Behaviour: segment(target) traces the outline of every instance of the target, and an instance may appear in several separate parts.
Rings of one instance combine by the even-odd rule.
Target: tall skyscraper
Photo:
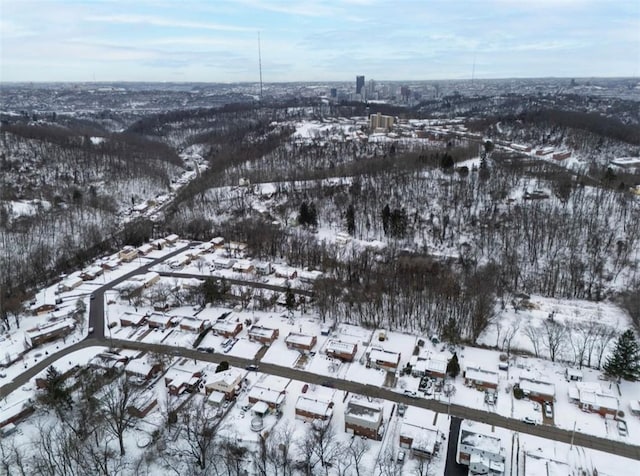
[[[356,94],[360,95],[361,94],[363,93],[363,89],[365,84],[365,76],[356,76]]]

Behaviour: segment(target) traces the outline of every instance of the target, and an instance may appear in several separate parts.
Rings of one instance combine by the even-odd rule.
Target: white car
[[[417,392],[410,390],[404,390],[404,395],[405,395],[412,398],[418,398],[418,396]]]
[[[553,411],[552,406],[549,402],[545,402],[544,405],[544,413],[547,418],[553,418]]]
[[[534,425],[536,425],[537,424],[536,420],[528,416],[525,416],[522,421],[527,424]]]

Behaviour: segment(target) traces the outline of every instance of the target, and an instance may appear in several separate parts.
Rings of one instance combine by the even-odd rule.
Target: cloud
[[[87,21],[94,22],[118,24],[144,24],[153,26],[164,27],[190,29],[198,29],[222,31],[236,31],[240,32],[253,31],[257,29],[249,27],[214,23],[210,22],[202,22],[181,20],[156,16],[142,15],[128,15],[122,14],[120,15],[89,16],[84,19]]]

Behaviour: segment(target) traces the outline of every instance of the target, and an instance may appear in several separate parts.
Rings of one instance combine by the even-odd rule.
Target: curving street
[[[450,414],[453,418],[452,423],[464,419],[478,421],[515,431],[565,443],[569,443],[633,459],[640,460],[640,447],[585,434],[546,425],[530,425],[518,420],[476,409],[453,404],[449,405],[435,400],[419,398],[411,398],[386,388],[340,379],[267,363],[260,363],[260,371],[270,374],[320,385],[329,385],[339,390],[378,398],[432,410],[442,414]],[[116,339],[109,339],[104,337],[104,292],[119,283],[136,274],[147,271],[151,267],[182,251],[181,248],[162,258],[151,262],[99,288],[94,293],[96,298],[90,301],[89,325],[95,329],[93,334],[81,341],[45,358],[0,388],[0,398],[4,398],[8,394],[27,383],[32,378],[60,359],[77,350],[92,346],[101,346],[154,352],[214,363],[218,363],[224,360],[235,366],[242,367],[256,363],[251,359],[241,358],[225,354],[200,352],[194,349]]]

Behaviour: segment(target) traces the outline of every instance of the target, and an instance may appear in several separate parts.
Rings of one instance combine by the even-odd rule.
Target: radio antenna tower
[[[262,101],[263,93],[263,81],[262,76],[261,57],[261,53],[260,36],[260,32],[258,32],[258,43],[259,63],[259,68],[260,88],[260,101]]]

